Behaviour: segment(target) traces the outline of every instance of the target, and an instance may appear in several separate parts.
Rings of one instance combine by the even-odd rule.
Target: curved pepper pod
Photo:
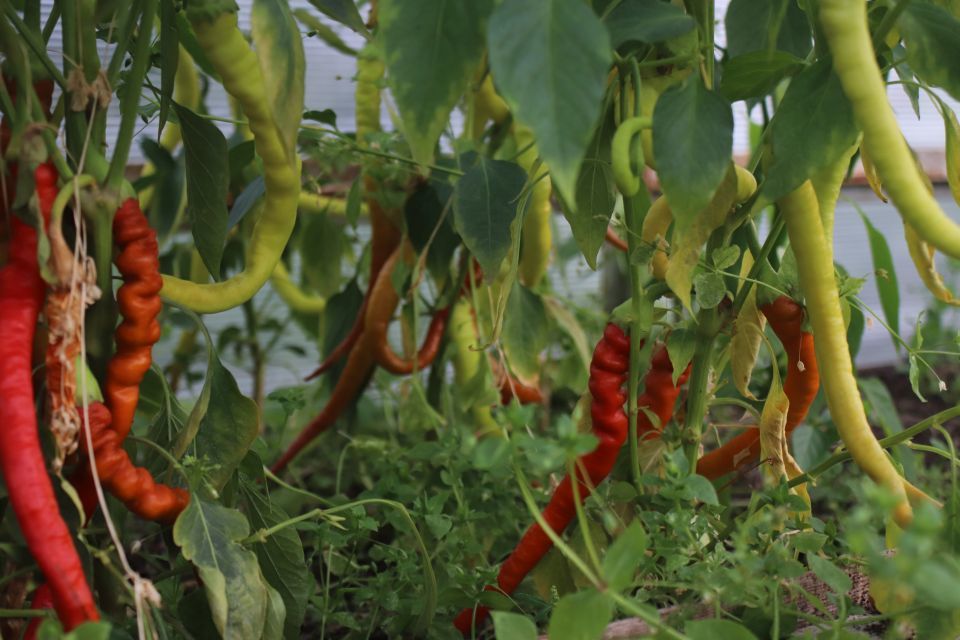
[[[623,407],[627,397],[622,388],[628,377],[630,338],[615,324],[609,323],[594,352],[588,384],[591,396],[592,433],[598,438],[598,445],[593,451],[579,458],[577,465],[577,490],[582,501],[609,475],[628,434],[628,419]],[[656,414],[661,426],[670,420],[681,386],[689,373],[685,371],[674,386],[672,378],[673,368],[665,347],[661,346],[655,352],[645,379],[645,391],[637,397],[637,406]],[[510,594],[551,548],[552,542],[539,523],[534,523],[526,531],[513,552],[501,566],[496,586],[486,588]],[[576,514],[573,481],[568,473],[561,481],[543,512],[543,518],[553,531],[561,535]],[[464,609],[454,621],[454,626],[465,636],[490,613],[486,607]],[[655,429],[646,411],[639,411],[637,422],[638,435]]]
[[[0,463],[11,504],[27,545],[49,585],[53,604],[65,629],[70,630],[84,622],[100,618],[69,530],[60,513],[56,497],[48,474],[39,439],[32,381],[32,344],[45,291],[37,262],[37,234],[33,228],[14,217],[10,219],[11,239],[7,264],[0,271],[0,416]]]
[[[158,483],[146,469],[134,465],[122,445],[123,439],[111,426],[111,413],[102,403],[91,403],[88,408],[90,431],[97,471],[102,485],[131,511],[142,518],[167,524],[171,524],[189,503],[188,491]],[[95,503],[91,506],[83,505],[89,516],[95,508]],[[78,490],[81,495],[93,495],[95,501],[95,493]],[[92,487],[92,481],[87,470],[88,482]]]
[[[161,328],[156,319],[163,307],[158,293],[163,285],[159,270],[158,248],[155,231],[151,228],[136,199],[130,198],[123,202],[116,214],[113,223],[114,238],[119,251],[115,262],[124,282],[117,292],[117,301],[122,320],[115,333],[116,351],[108,366],[107,380],[104,386],[105,397],[113,417],[112,427],[122,441],[129,432],[139,398],[139,386],[152,361],[151,348],[161,336]]]
[[[804,312],[801,305],[786,296],[780,296],[773,302],[760,308],[781,343],[787,356],[787,372],[784,382],[784,392],[789,401],[789,405],[785,430],[787,436],[803,422],[819,389],[819,371],[815,355],[813,334],[803,331]],[[760,438],[758,429],[748,429],[702,457],[697,463],[697,473],[712,480],[738,470],[756,461],[760,453]]]

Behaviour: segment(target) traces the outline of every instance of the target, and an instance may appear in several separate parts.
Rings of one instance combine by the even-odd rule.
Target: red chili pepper
[[[42,583],[34,592],[31,604],[31,609],[36,610],[53,608],[54,604],[52,594],[49,585]],[[30,619],[23,637],[24,640],[35,640],[37,633],[45,618],[41,617],[35,617]]]
[[[114,260],[124,281],[117,294],[117,303],[123,320],[116,330],[116,351],[108,366],[107,378],[104,388],[105,397],[113,417],[113,429],[124,439],[131,427],[139,397],[139,385],[151,364],[151,349],[161,335],[161,328],[156,319],[162,308],[159,292],[163,285],[159,270],[158,248],[155,231],[151,228],[136,199],[131,198],[123,202],[114,217],[113,226],[114,239],[120,251]]]
[[[624,252],[628,251],[628,246],[626,242],[618,236],[612,229],[608,227],[606,233],[606,241],[612,246],[620,251]]]
[[[780,296],[774,302],[761,307],[761,311],[766,317],[772,329],[781,342],[787,355],[787,372],[784,383],[784,391],[789,401],[789,406],[785,430],[788,435],[803,421],[819,389],[819,371],[815,355],[813,334],[802,330],[804,315],[803,308],[787,296]],[[756,462],[760,452],[760,442],[758,429],[748,429],[702,457],[698,462],[697,473],[711,479],[715,479]]]
[[[509,374],[505,374],[499,385],[502,404],[507,405],[516,397],[520,404],[542,404],[545,400],[542,392],[538,387],[528,386]]]
[[[69,630],[86,621],[100,619],[68,528],[60,514],[57,500],[47,473],[38,434],[31,374],[32,344],[45,291],[37,261],[37,235],[35,230],[16,218],[11,218],[11,239],[8,264],[0,271],[0,426],[0,464],[5,480],[10,501],[29,549],[49,584],[54,605],[65,629]],[[56,173],[50,166],[41,166],[34,174],[39,193],[48,193],[51,185],[55,193]],[[45,218],[50,215],[44,195],[39,202]]]
[[[590,368],[589,387],[591,398],[592,433],[600,440],[595,450],[579,459],[577,468],[585,471],[589,482],[578,471],[579,493],[582,500],[609,474],[628,435],[628,419],[624,409],[626,394],[622,388],[628,376],[630,343],[628,336],[611,322],[596,346]],[[672,415],[680,387],[689,373],[684,371],[675,386],[672,379],[673,368],[665,347],[660,347],[654,354],[645,381],[645,390],[637,399],[638,407],[646,409],[656,415],[662,425],[667,423]],[[551,548],[553,543],[538,523],[533,523],[499,570],[497,587],[487,587],[510,595]],[[567,474],[554,492],[543,512],[543,518],[556,533],[562,533],[576,515],[572,480]],[[486,607],[464,609],[455,620],[454,626],[466,636],[474,625],[478,624],[489,614]],[[644,411],[640,411],[637,420],[637,433],[642,435],[656,428]]]
[[[370,280],[367,293],[359,310],[353,326],[347,335],[330,353],[319,366],[304,379],[310,380],[326,372],[352,350],[364,332],[367,307],[382,268],[393,254],[400,242],[400,231],[387,217],[378,201],[371,197],[368,202],[372,232],[371,243],[371,257]],[[373,180],[367,180],[364,187],[370,192],[377,187]]]
[[[135,467],[123,446],[123,437],[111,428],[111,413],[102,403],[93,403],[88,406],[89,418],[88,425],[92,439],[97,471],[102,485],[131,511],[142,518],[168,524],[172,523],[186,507],[189,501],[189,493],[181,488],[172,487],[156,482],[149,471],[141,467]],[[77,479],[77,489],[88,517],[96,510],[97,500],[92,477],[86,465],[83,476]]]
[[[104,404],[94,403],[88,407],[90,431],[98,475],[103,486],[126,505],[128,509],[142,518],[167,523],[173,522],[189,501],[189,494],[185,490],[156,483],[147,470],[134,466],[122,445],[132,423],[139,396],[139,385],[150,366],[152,346],[160,338],[160,326],[156,319],[162,307],[159,294],[162,283],[159,271],[158,248],[155,231],[151,228],[136,199],[131,198],[122,203],[113,220],[114,239],[119,249],[115,262],[124,281],[117,294],[120,313],[123,319],[115,332],[116,351],[108,365],[105,396],[113,408],[113,414]],[[85,465],[74,474],[72,479],[83,505],[88,520],[97,507],[97,497],[89,465]],[[86,439],[82,438],[82,445],[86,451]]]

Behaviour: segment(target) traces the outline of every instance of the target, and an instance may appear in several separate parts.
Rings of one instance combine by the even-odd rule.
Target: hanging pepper
[[[11,239],[8,263],[0,271],[0,426],[0,462],[10,502],[28,547],[49,584],[54,606],[65,629],[70,630],[84,622],[100,619],[78,555],[66,524],[60,514],[57,500],[47,473],[39,438],[34,402],[31,361],[33,340],[46,289],[37,264],[37,232],[14,216],[11,220]],[[35,173],[35,181],[44,189],[50,187],[50,179],[56,180],[56,173],[45,169]],[[43,219],[49,216],[49,210],[42,210]]]
[[[628,376],[630,339],[616,324],[610,323],[596,346],[590,367],[589,386],[592,433],[598,438],[598,445],[592,452],[578,458],[578,492],[582,500],[610,473],[628,433],[628,419],[624,409],[627,394],[622,390]],[[670,420],[680,387],[686,381],[686,370],[674,386],[673,368],[665,347],[660,347],[653,355],[651,367],[646,376],[644,392],[637,399],[638,412],[637,433],[641,436],[657,428],[648,416],[647,410],[657,417],[662,427]],[[509,595],[552,547],[552,540],[536,522],[527,531],[500,569],[496,587],[487,587]],[[572,479],[567,474],[555,490],[543,512],[543,518],[556,533],[562,533],[574,518],[576,512]],[[488,615],[487,607],[464,609],[454,621],[454,626],[465,636]]]

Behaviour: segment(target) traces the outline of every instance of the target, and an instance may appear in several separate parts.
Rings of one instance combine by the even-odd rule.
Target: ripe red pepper
[[[48,475],[40,444],[34,402],[31,361],[33,340],[45,292],[37,261],[37,232],[13,216],[11,222],[11,239],[8,263],[0,271],[0,426],[0,462],[11,504],[29,549],[50,586],[53,603],[65,629],[70,630],[86,621],[100,619],[68,527],[60,514],[56,497]],[[52,201],[43,194],[56,193],[57,173],[50,166],[42,166],[34,173],[42,212],[47,219]]]
[[[123,446],[123,437],[111,428],[111,413],[102,403],[93,403],[88,406],[89,418],[88,425],[91,435],[98,474],[103,487],[121,501],[132,512],[142,518],[167,524],[173,523],[189,502],[189,493],[181,488],[172,487],[156,482],[149,471],[141,467],[135,467]],[[96,493],[88,467],[84,467],[84,475],[79,478],[77,490],[81,497],[88,519],[97,507]]]
[[[578,475],[578,492],[582,500],[609,474],[628,435],[628,419],[623,407],[627,398],[623,389],[629,370],[630,339],[616,324],[610,323],[596,346],[590,368],[589,389],[591,396],[592,433],[600,440],[595,450],[579,459],[577,468],[585,470],[589,481]],[[638,408],[644,408],[656,415],[662,425],[666,424],[672,415],[680,385],[685,382],[688,372],[684,371],[675,386],[672,379],[673,369],[665,346],[655,351],[645,382],[645,390],[637,399]],[[552,546],[552,542],[539,524],[534,523],[528,529],[514,550],[500,568],[497,587],[487,587],[508,594],[512,593],[524,578],[539,562]],[[543,518],[556,533],[562,533],[576,514],[572,480],[568,474],[560,483],[543,512]],[[489,613],[485,607],[463,609],[454,622],[454,626],[466,636],[474,625],[479,624]],[[637,434],[641,436],[657,428],[645,412],[640,410],[637,419]]]
[[[815,355],[813,334],[803,331],[804,310],[799,304],[786,296],[780,296],[772,303],[762,306],[760,310],[766,317],[772,329],[781,342],[787,355],[787,372],[784,383],[784,391],[789,401],[789,406],[785,430],[788,435],[803,421],[819,389],[819,371]],[[702,457],[698,462],[697,473],[711,479],[715,479],[755,462],[760,454],[759,429],[748,429]]]
[[[42,583],[34,592],[31,604],[31,609],[37,610],[44,609],[51,609],[54,605],[52,594],[49,585]],[[45,618],[39,617],[35,617],[30,619],[23,636],[24,640],[35,640],[37,633]]]
[[[160,337],[161,330],[156,318],[163,306],[158,293],[162,286],[159,268],[158,247],[155,231],[151,228],[136,199],[130,198],[123,202],[114,217],[113,226],[114,238],[119,250],[115,262],[124,282],[116,294],[122,321],[115,331],[116,351],[108,365],[104,394],[111,409],[97,402],[89,406],[89,425],[98,474],[104,487],[124,503],[129,510],[143,518],[168,523],[174,521],[188,503],[189,495],[185,490],[156,483],[147,470],[134,466],[122,444],[131,427],[139,396],[139,386],[152,361],[152,347]],[[88,518],[96,507],[96,497],[88,467],[76,480]]]

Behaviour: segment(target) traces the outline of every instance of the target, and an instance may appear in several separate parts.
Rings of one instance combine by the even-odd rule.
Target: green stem
[[[672,638],[676,640],[686,640],[686,636],[670,628],[661,621],[658,613],[649,611],[650,609],[637,606],[633,601],[614,591],[607,589],[600,576],[596,575],[587,564],[563,539],[558,532],[554,531],[546,521],[535,501],[525,475],[519,465],[515,461],[514,468],[524,501],[526,505],[538,524],[554,545],[585,578],[599,591],[603,593],[612,600],[624,611],[644,621],[652,628],[658,631],[662,637]]]
[[[911,0],[899,0],[893,8],[888,10],[874,34],[873,39],[874,48],[877,49],[883,44],[886,36],[895,25],[900,16],[909,4]]]
[[[682,429],[681,440],[689,466],[689,474],[695,474],[703,428],[703,423],[708,407],[708,390],[714,343],[722,323],[718,309],[705,309],[700,312],[695,345],[695,353],[692,363],[692,370],[688,390],[688,399],[685,419]]]
[[[97,273],[97,284],[101,292],[101,298],[90,309],[86,324],[86,350],[91,368],[98,379],[104,379],[107,363],[112,351],[112,337],[116,322],[116,310],[113,295],[112,268],[113,241],[112,232],[112,217],[102,212],[89,217],[92,229],[93,251]]]
[[[640,467],[637,423],[639,412],[638,399],[642,341],[652,325],[653,315],[653,301],[648,298],[643,286],[644,278],[643,265],[633,263],[630,259],[640,242],[642,222],[642,217],[636,209],[633,198],[624,198],[623,202],[628,244],[628,274],[630,283],[631,305],[633,320],[630,327],[630,348],[629,373],[627,382],[628,396],[628,431],[631,477],[638,492],[642,492],[642,471]]]
[[[11,2],[3,2],[4,12],[38,61],[42,64],[56,84],[63,90],[66,85],[65,78],[56,67],[47,54],[45,43],[41,39],[36,31],[30,29],[19,15]]]
[[[140,90],[150,64],[152,27],[156,12],[157,0],[143,0],[143,10],[136,42],[133,51],[133,61],[127,75],[126,84],[129,90],[125,91],[121,103],[121,121],[106,181],[107,188],[118,188],[124,179],[124,172],[138,119],[138,113]]]
[[[18,609],[2,608],[0,611],[0,618],[31,618],[52,617],[52,612],[47,609]]]
[[[49,42],[50,37],[55,29],[60,17],[61,13],[60,3],[54,2],[52,6],[46,22],[45,23],[41,34],[45,44]]]
[[[754,255],[754,262],[747,276],[745,285],[740,288],[734,300],[732,313],[734,315],[738,314],[752,289],[752,281],[757,280],[765,262],[770,258],[772,252],[778,241],[779,236],[785,228],[785,223],[782,216],[778,216],[758,255]]]
[[[885,449],[901,444],[911,439],[920,433],[946,421],[960,416],[960,405],[956,406],[933,415],[912,426],[898,433],[879,440],[881,447]],[[852,459],[851,455],[845,450],[832,455],[812,469],[793,479],[788,484],[789,488],[808,482],[813,481],[833,466]]]
[[[117,16],[120,26],[116,34],[116,40],[119,44],[114,51],[107,68],[107,80],[111,87],[116,86],[122,63],[131,42],[137,19],[142,13],[143,0],[134,0],[134,2],[121,2]]]

